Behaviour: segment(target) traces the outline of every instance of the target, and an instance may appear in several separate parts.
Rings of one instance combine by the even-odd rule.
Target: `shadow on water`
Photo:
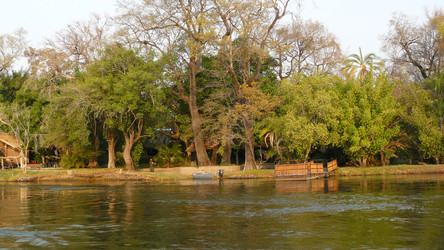
[[[27,248],[31,247],[70,248],[98,247],[103,248],[130,247],[159,248],[412,248],[438,248],[444,246],[444,175],[380,176],[332,178],[307,181],[242,180],[190,180],[159,184],[118,182],[106,183],[80,183],[10,184],[0,185],[0,248]]]

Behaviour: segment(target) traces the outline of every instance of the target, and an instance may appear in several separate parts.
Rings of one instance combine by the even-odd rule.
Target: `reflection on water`
[[[35,247],[68,248],[99,247],[104,248],[127,247],[162,248],[350,248],[441,248],[444,244],[444,175],[425,175],[420,176],[362,177],[321,179],[308,181],[234,180],[185,181],[165,184],[133,183],[55,183],[42,185],[38,184],[0,184],[0,248],[22,248]]]
[[[308,193],[306,192],[315,193],[326,193],[331,192],[338,191],[338,179],[323,178],[321,179],[317,179],[306,181],[288,181],[284,180],[276,182],[276,192],[279,193]]]

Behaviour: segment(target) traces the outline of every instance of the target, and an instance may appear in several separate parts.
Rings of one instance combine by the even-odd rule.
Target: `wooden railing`
[[[320,174],[324,173],[324,170],[323,163],[317,163],[311,162],[311,174]]]
[[[334,160],[332,161],[327,164],[328,168],[328,172],[331,172],[338,168],[337,160]]]
[[[275,168],[276,176],[281,176],[300,175],[308,175],[310,170],[310,162],[308,163],[292,164],[288,164],[276,165]]]

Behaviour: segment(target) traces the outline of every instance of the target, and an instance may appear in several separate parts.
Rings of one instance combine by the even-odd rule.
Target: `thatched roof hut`
[[[0,145],[2,146],[7,145],[12,148],[17,149],[21,148],[20,147],[23,143],[21,139],[19,138],[17,138],[9,134],[4,132],[0,132]]]
[[[3,132],[0,132],[0,151],[1,167],[4,168],[4,164],[6,163],[10,163],[18,165],[19,164],[20,152],[20,148],[23,143],[22,140],[11,135]]]

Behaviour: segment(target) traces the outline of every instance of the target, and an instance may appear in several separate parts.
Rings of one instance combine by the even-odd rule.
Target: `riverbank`
[[[28,170],[26,174],[21,170],[16,169],[12,170],[0,171],[0,182],[26,182],[49,181],[151,181],[174,180],[188,179],[188,176],[174,173],[156,173],[156,174],[143,171],[126,171],[122,169],[68,169],[70,170],[62,169],[50,169]]]
[[[331,174],[334,176],[357,176],[380,175],[392,175],[415,174],[444,174],[444,164],[438,165],[395,165],[375,167],[369,167],[365,168],[359,167],[341,167]]]
[[[21,170],[17,169],[11,170],[0,170],[0,182],[27,182],[50,181],[130,181],[142,181],[146,182],[169,181],[192,179],[192,174],[184,174],[176,169],[160,169],[156,168],[155,172],[151,172],[147,169],[140,169],[136,171],[126,171],[122,169],[32,169],[28,170],[26,174]],[[425,174],[444,174],[444,165],[400,165],[362,168],[358,167],[342,167],[333,172],[331,176],[356,176],[379,175]],[[229,179],[257,179],[274,178],[275,174],[274,169],[265,169],[263,170],[235,171],[224,172],[224,178]]]

